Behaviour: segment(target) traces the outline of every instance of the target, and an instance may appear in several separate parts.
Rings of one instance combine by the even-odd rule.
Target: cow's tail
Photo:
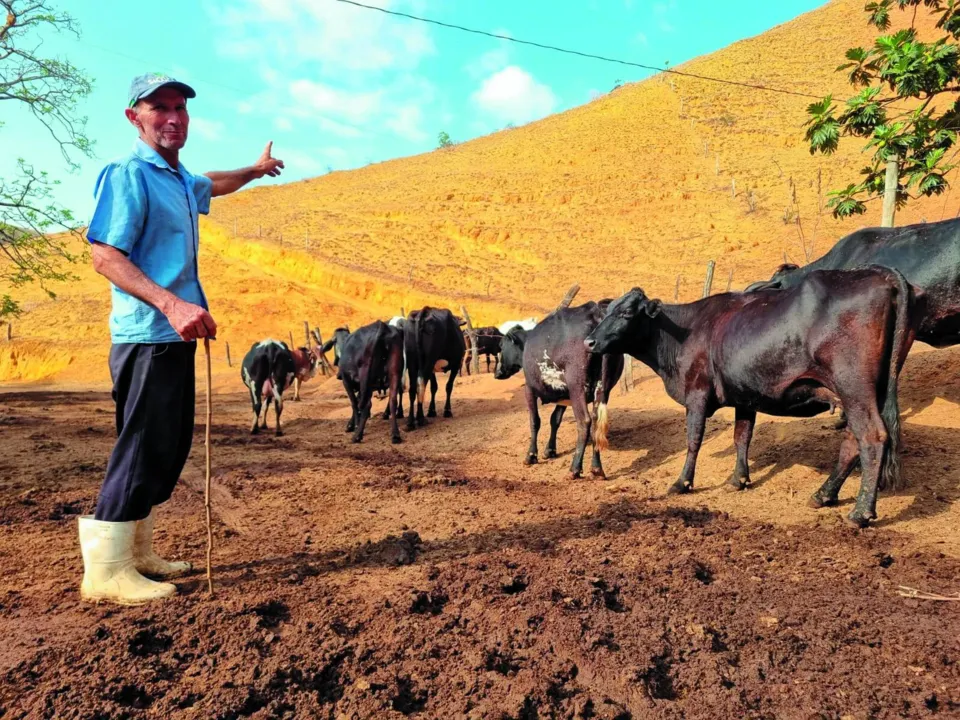
[[[897,287],[896,308],[894,331],[890,346],[888,374],[886,392],[882,406],[881,414],[887,431],[889,444],[879,482],[879,489],[896,490],[903,487],[900,451],[901,438],[900,423],[900,412],[898,400],[898,379],[901,363],[908,353],[911,339],[909,320],[911,301],[911,293],[909,285],[903,275],[895,269],[888,269]]]
[[[609,390],[608,385],[610,376],[613,372],[613,356],[605,353],[602,358],[600,381],[597,385],[596,392],[597,407],[593,441],[597,451],[602,452],[606,451],[609,447],[608,435],[609,431],[609,417],[607,403]]]

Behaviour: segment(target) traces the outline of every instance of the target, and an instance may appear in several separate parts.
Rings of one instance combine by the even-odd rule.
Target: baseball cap
[[[128,107],[132,107],[140,100],[150,95],[161,87],[170,86],[181,92],[185,98],[194,98],[196,94],[192,87],[163,73],[147,73],[134,78],[130,86]]]

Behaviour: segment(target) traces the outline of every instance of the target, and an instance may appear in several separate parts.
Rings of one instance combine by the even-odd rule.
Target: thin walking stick
[[[211,387],[211,360],[209,338],[205,336],[204,343],[206,366],[206,417],[205,440],[205,507],[207,538],[206,572],[208,584],[208,592],[212,595],[213,591],[211,565],[212,549],[212,535],[210,498],[211,476],[211,460],[210,439],[212,410]]]

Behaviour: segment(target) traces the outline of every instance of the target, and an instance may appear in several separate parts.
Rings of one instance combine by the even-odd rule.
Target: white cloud
[[[415,142],[420,142],[429,137],[423,128],[423,113],[418,105],[406,105],[398,108],[386,122],[386,126],[399,136]]]
[[[486,52],[465,66],[464,69],[471,78],[477,79],[484,77],[501,70],[509,65],[509,53],[506,47],[502,47]]]
[[[362,122],[367,118],[379,111],[381,95],[379,92],[350,92],[323,83],[302,79],[293,81],[289,87],[290,95],[297,104],[339,119],[354,123]]]
[[[192,132],[207,140],[215,141],[220,139],[225,129],[225,124],[220,121],[213,121],[198,117],[191,117],[189,127]]]
[[[278,130],[286,132],[293,130],[293,124],[287,117],[283,116],[277,116],[274,121],[274,125]]]
[[[677,4],[676,0],[665,0],[667,1],[653,3],[652,12],[657,26],[661,32],[668,33],[674,32],[675,28],[672,21],[672,17],[675,13],[677,9]]]
[[[278,54],[300,62],[319,61],[332,67],[354,71],[414,68],[424,56],[436,52],[428,27],[420,23],[400,22],[383,14],[324,0],[250,0],[229,3],[225,0],[219,0],[210,10],[221,31],[217,33],[216,46],[221,54],[237,58],[256,58],[262,56],[265,48],[275,48]],[[391,0],[367,0],[368,4],[386,8],[404,7],[404,3]]]
[[[557,103],[556,97],[548,86],[537,82],[534,77],[518,66],[511,65],[485,79],[479,89],[470,97],[475,104],[498,120],[520,124],[543,117],[551,112]]]

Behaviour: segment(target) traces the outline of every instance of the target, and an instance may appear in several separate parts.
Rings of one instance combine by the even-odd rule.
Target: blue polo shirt
[[[107,165],[99,175],[95,190],[96,206],[87,231],[88,241],[102,243],[120,249],[151,280],[183,300],[209,309],[198,275],[198,213],[209,214],[213,183],[208,177],[191,175],[181,163],[175,170],[150,146],[138,139],[131,154]],[[165,343],[182,341],[160,310],[112,285],[111,338],[113,343]]]

